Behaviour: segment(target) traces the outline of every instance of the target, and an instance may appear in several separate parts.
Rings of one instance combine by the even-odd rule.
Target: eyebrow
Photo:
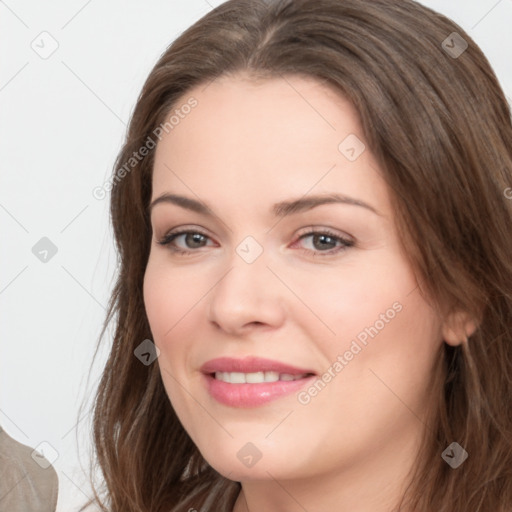
[[[374,207],[364,201],[340,194],[323,194],[304,197],[287,201],[278,202],[271,207],[270,213],[277,217],[282,217],[310,210],[321,205],[338,203],[361,207],[369,210],[377,215],[382,216]],[[151,202],[149,209],[150,214],[155,206],[162,203],[174,204],[183,208],[208,216],[214,216],[211,209],[208,204],[191,198],[175,194],[164,193]]]

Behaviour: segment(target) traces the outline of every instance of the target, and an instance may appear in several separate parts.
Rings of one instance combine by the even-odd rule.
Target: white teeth
[[[245,375],[243,373],[233,372],[230,375],[230,381],[233,383],[245,383],[246,381]]]
[[[279,374],[278,372],[268,371],[269,372],[264,372],[264,381],[267,382],[277,382],[279,379]]]
[[[248,383],[260,383],[265,381],[265,377],[264,372],[257,372],[255,373],[249,373],[245,374],[245,382]]]
[[[297,375],[285,374],[280,374],[274,371],[267,371],[263,372],[246,373],[236,372],[215,372],[215,378],[224,382],[235,384],[248,383],[252,384],[268,382],[277,382],[278,380],[285,381],[291,381],[300,379],[305,377],[306,374]]]

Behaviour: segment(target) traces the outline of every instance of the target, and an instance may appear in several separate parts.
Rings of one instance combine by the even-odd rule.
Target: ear
[[[468,338],[476,331],[478,324],[477,320],[469,315],[468,313],[460,311],[456,311],[449,314],[443,324],[442,331],[443,338],[446,343],[452,346],[457,346],[467,341]]]

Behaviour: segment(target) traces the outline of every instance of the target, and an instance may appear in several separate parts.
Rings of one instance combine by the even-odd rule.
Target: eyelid
[[[297,236],[298,240],[302,236],[306,234],[328,234],[331,236],[355,243],[355,240],[352,236],[345,232],[340,232],[339,230],[325,226],[321,226],[319,227],[315,225],[311,225],[305,227],[300,230]]]
[[[169,230],[165,232],[165,233],[161,238],[165,238],[174,234],[181,234],[190,232],[199,233],[210,238],[212,237],[202,228],[200,228],[195,225],[183,225]]]

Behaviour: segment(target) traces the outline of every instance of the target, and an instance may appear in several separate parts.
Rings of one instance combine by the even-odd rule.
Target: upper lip
[[[210,374],[217,372],[233,372],[250,373],[272,371],[282,374],[299,375],[316,373],[309,369],[305,369],[292,366],[279,361],[256,357],[249,356],[241,359],[226,357],[222,357],[210,360],[203,364],[200,369],[203,373]]]

